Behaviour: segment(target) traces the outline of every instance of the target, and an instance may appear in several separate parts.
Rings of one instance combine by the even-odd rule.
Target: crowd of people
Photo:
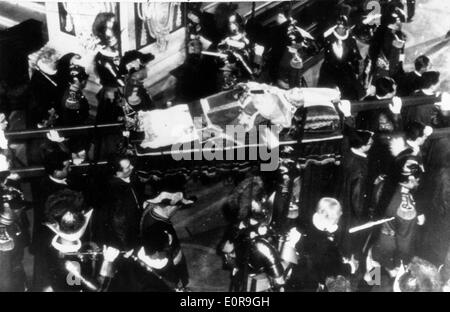
[[[219,4],[215,14],[203,12],[195,2],[187,7],[187,58],[179,74],[177,101],[186,102],[236,87],[240,82],[256,81],[287,89],[308,87],[303,75],[306,59],[323,51],[323,58],[315,87],[339,89],[342,100],[337,105],[343,128],[342,160],[333,196],[323,196],[308,214],[300,200],[301,173],[286,147],[275,175],[252,171],[236,181],[223,209],[228,224],[217,250],[223,261],[223,269],[230,272],[230,291],[354,291],[378,289],[392,291],[446,291],[449,287],[449,239],[447,215],[448,191],[448,139],[430,140],[433,129],[449,127],[450,123],[450,97],[439,91],[440,73],[432,70],[431,59],[424,54],[416,58],[413,72],[404,72],[406,36],[401,25],[413,21],[415,1],[383,1],[380,17],[366,11],[353,0],[335,7],[331,25],[326,25],[324,33],[314,36],[302,27],[287,8],[278,9],[275,24],[266,35],[261,26],[239,15],[235,4]],[[32,98],[28,111],[27,125],[31,128],[49,128],[47,140],[37,142],[31,160],[44,165],[45,174],[29,202],[20,189],[17,175],[10,174],[1,185],[2,207],[0,214],[0,291],[187,291],[190,278],[186,259],[171,218],[181,208],[195,205],[195,198],[187,196],[183,189],[165,188],[147,177],[138,176],[133,166],[135,157],[126,152],[127,142],[121,131],[101,137],[104,155],[108,157],[107,169],[99,175],[77,174],[72,167],[92,159],[91,150],[99,138],[89,134],[71,136],[68,140],[50,128],[54,127],[123,122],[127,127],[132,125],[137,111],[155,109],[155,103],[142,84],[154,56],[133,50],[120,55],[118,40],[120,31],[114,13],[99,13],[92,28],[100,47],[94,59],[94,67],[101,85],[95,119],[90,118],[90,105],[83,92],[89,78],[78,54],[72,53],[59,57],[54,49],[44,47],[38,55],[30,83]],[[27,246],[34,257],[33,282],[28,283],[23,265],[24,250]],[[2,116],[0,142],[5,170],[8,170],[8,143],[5,137],[6,118]],[[351,101],[363,101],[367,107],[355,113]],[[30,206],[33,211],[32,234],[25,210]],[[359,51],[364,40],[369,47],[366,57]],[[410,105],[403,99],[419,99],[421,105]]]

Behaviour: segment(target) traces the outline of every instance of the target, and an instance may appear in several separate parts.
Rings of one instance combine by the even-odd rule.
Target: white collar
[[[359,150],[355,149],[356,148],[351,148],[351,152],[355,154],[364,158],[367,158],[367,154],[364,153]]]
[[[81,247],[81,242],[79,239],[73,242],[76,244],[72,244],[70,245],[68,244],[66,245],[59,242],[58,243],[58,238],[60,238],[61,237],[57,235],[56,234],[52,240],[51,245],[57,250],[62,253],[71,253],[78,252],[78,251]]]
[[[434,92],[429,90],[430,89],[421,89],[422,92],[426,95],[431,96],[435,94]]]
[[[49,178],[56,183],[60,184],[67,185],[67,181],[66,177],[65,179],[59,179],[55,178],[50,175],[49,174]]]
[[[333,33],[336,37],[337,39],[342,41],[348,39],[349,35],[349,31],[347,30],[346,29],[346,34],[343,36],[338,34],[334,28]]]
[[[422,77],[422,74],[420,73],[416,70],[414,72],[417,76]]]
[[[398,31],[399,30],[397,26],[395,24],[391,24],[387,26],[387,28],[394,31]]]

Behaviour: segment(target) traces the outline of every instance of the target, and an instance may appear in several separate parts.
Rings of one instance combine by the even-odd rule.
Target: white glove
[[[426,215],[422,214],[418,216],[417,219],[417,223],[420,227],[421,226],[425,223],[425,216]]]
[[[296,228],[292,228],[289,232],[287,236],[286,243],[289,246],[293,248],[295,248],[296,245],[299,241],[302,235]]]
[[[433,133],[433,128],[429,126],[426,126],[424,129],[424,134],[427,138],[428,137]]]
[[[402,107],[402,99],[396,96],[392,98],[392,104],[389,104],[389,107],[392,113],[397,115],[400,114]]]
[[[450,111],[450,94],[446,92],[443,92],[441,102],[435,104],[440,108],[441,111]]]
[[[65,138],[60,136],[58,132],[55,130],[50,130],[46,135],[49,140],[57,143],[61,143],[61,142],[65,141]]]
[[[346,100],[341,100],[338,105],[339,110],[343,113],[344,117],[351,117],[351,105],[350,101]]]
[[[346,258],[343,258],[343,262],[346,264],[349,264],[351,267],[351,274],[355,274],[359,266],[359,261],[358,261],[355,259],[353,253],[350,259]]]
[[[10,180],[16,181],[20,179],[20,176],[16,173],[12,173],[6,178]]]
[[[120,253],[118,249],[111,247],[108,246],[108,247],[104,245],[103,248],[103,252],[104,260],[110,262],[114,262],[117,257],[118,257],[119,253]]]

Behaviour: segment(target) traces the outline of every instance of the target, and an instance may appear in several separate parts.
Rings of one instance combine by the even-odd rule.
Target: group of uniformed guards
[[[228,198],[226,208],[229,224],[219,248],[225,267],[230,270],[230,291],[349,291],[352,287],[346,278],[367,273],[375,265],[384,268],[399,289],[425,287],[416,280],[414,285],[405,283],[412,273],[398,275],[404,264],[421,262],[413,258],[417,227],[424,224],[425,217],[416,204],[415,193],[424,172],[424,162],[421,148],[431,132],[429,127],[448,126],[448,100],[436,93],[440,73],[429,71],[430,60],[425,56],[417,58],[414,72],[405,74],[403,68],[406,38],[401,25],[414,17],[414,1],[407,1],[406,7],[399,1],[383,1],[381,16],[377,16],[348,1],[348,5],[337,7],[334,23],[319,39],[302,29],[289,10],[279,10],[269,41],[261,40],[260,28],[240,16],[233,5],[220,4],[215,16],[202,12],[197,4],[188,8],[188,65],[202,65],[196,68],[208,77],[209,64],[214,64],[214,79],[193,90],[190,98],[234,88],[238,83],[249,81],[268,82],[282,88],[307,87],[302,72],[307,55],[315,55],[323,47],[324,61],[320,69],[318,86],[338,88],[345,100],[392,100],[390,108],[362,112],[352,121],[349,102],[343,101],[338,105],[345,121],[344,132],[347,151],[344,155],[338,200],[330,197],[321,198],[310,217],[298,218],[303,213],[299,198],[301,179],[294,160],[284,157],[277,172],[277,183],[273,194],[269,194],[260,174],[253,174],[239,182]],[[109,210],[93,210],[88,208],[92,203],[68,177],[70,162],[66,152],[85,162],[92,137],[73,137],[67,146],[59,134],[51,133],[41,153],[46,169],[45,193],[35,214],[32,251],[36,257],[33,290],[45,291],[184,291],[190,283],[186,260],[170,218],[181,206],[194,204],[180,192],[161,192],[151,200],[143,200],[141,191],[134,182],[133,167],[128,156],[117,157],[109,162],[114,175],[107,186]],[[92,29],[101,47],[95,57],[95,66],[102,88],[97,95],[98,105],[96,123],[123,121],[130,128],[134,127],[136,111],[156,108],[143,85],[146,74],[145,66],[153,59],[153,55],[130,51],[120,57],[116,16],[111,13],[99,13]],[[34,97],[28,121],[30,127],[74,126],[87,123],[89,106],[82,92],[89,76],[79,62],[81,55],[70,53],[56,61],[55,50],[45,49],[39,55],[31,82]],[[2,204],[0,214],[0,290],[27,290],[23,258],[24,248],[30,244],[27,221],[22,210],[29,204],[17,186],[17,176],[11,175],[1,184]],[[427,96],[434,98],[432,106],[403,109],[397,94]],[[384,216],[379,235],[372,237],[351,229]],[[403,147],[395,156],[388,151],[396,130],[404,130]],[[105,138],[106,151],[113,151],[120,132]],[[364,60],[358,48],[358,41],[369,43],[368,55]],[[381,17],[380,26],[371,22]],[[355,13],[362,10],[363,14],[355,19]],[[366,260],[363,271],[358,265]],[[375,88],[375,94],[370,94],[370,87]]]

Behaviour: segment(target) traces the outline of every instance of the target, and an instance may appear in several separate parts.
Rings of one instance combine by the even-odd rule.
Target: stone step
[[[46,17],[45,2],[17,1],[0,1],[0,29],[5,29],[16,25],[26,20],[31,19],[37,20],[45,23]]]

